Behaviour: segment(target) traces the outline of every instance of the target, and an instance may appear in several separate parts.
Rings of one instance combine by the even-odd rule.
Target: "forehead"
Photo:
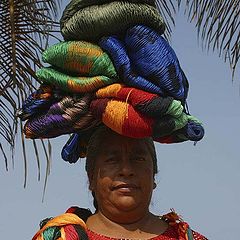
[[[127,151],[132,153],[145,154],[149,153],[149,149],[147,145],[150,143],[147,143],[146,139],[136,139],[123,136],[113,133],[108,133],[101,139],[103,140],[101,144],[100,152],[103,153],[116,152]]]

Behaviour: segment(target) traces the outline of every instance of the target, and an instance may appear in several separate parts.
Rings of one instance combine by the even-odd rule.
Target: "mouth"
[[[138,189],[139,187],[137,185],[133,184],[127,184],[123,183],[125,184],[119,184],[115,186],[112,187],[111,190],[123,190],[130,191],[134,189]]]

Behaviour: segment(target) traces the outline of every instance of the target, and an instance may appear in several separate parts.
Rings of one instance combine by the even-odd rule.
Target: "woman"
[[[35,235],[33,239],[46,239],[50,240],[57,239],[69,239],[73,240],[82,239],[134,239],[169,240],[184,239],[188,240],[193,239],[198,240],[206,238],[195,232],[190,230],[187,223],[181,221],[175,213],[173,212],[162,217],[156,216],[149,211],[149,206],[153,190],[156,186],[155,181],[155,175],[157,172],[157,162],[155,150],[153,142],[151,138],[137,139],[129,138],[118,134],[103,125],[97,129],[90,139],[88,144],[86,164],[86,168],[89,180],[89,188],[92,192],[94,199],[95,213],[91,214],[84,209],[70,208],[67,213],[42,224],[42,229]],[[77,224],[80,228],[75,228]]]
[[[76,162],[81,154],[81,147],[85,144],[83,135],[103,123],[109,127],[99,127],[91,136],[87,146],[86,168],[90,184],[89,188],[93,194],[96,211],[93,215],[87,209],[70,208],[64,215],[41,222],[41,230],[32,238],[39,240],[122,239],[160,239],[179,240],[206,239],[194,231],[173,212],[162,217],[153,215],[149,210],[152,192],[156,186],[154,179],[157,169],[157,160],[152,138],[160,143],[175,143],[189,140],[198,141],[204,136],[204,130],[199,120],[189,114],[185,105],[189,87],[187,79],[181,68],[175,52],[163,37],[165,25],[158,11],[154,0],[129,0],[125,1],[99,0],[72,0],[65,9],[61,21],[61,32],[65,41],[51,47],[43,53],[43,60],[52,66],[40,69],[36,74],[43,85],[24,102],[22,110],[18,112],[18,116],[27,121],[23,130],[27,138],[52,138],[65,134],[74,133],[62,151],[63,159],[71,163]]]

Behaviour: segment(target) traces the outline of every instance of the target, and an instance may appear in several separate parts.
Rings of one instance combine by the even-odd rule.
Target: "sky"
[[[156,143],[159,172],[156,178],[157,187],[154,191],[150,208],[152,212],[158,215],[166,213],[173,207],[193,229],[203,234],[211,240],[239,239],[240,193],[239,185],[240,181],[239,138],[240,128],[240,97],[239,90],[240,78],[238,73],[232,82],[229,66],[215,53],[203,51],[198,43],[196,31],[193,24],[188,23],[182,12],[176,16],[176,26],[173,30],[171,44],[177,55],[190,84],[188,103],[190,113],[198,118],[203,122],[205,130],[205,138],[195,146],[190,142],[168,145]],[[2,156],[0,156],[0,229],[1,239],[31,239],[37,230],[39,222],[46,217],[59,215],[72,205],[93,209],[91,194],[88,188],[88,182],[84,167],[84,159],[73,165],[64,162],[61,158],[60,154],[62,147],[67,140],[68,136],[62,136],[52,141],[53,153],[52,157],[51,172],[48,180],[45,198],[42,203],[42,199],[46,161],[41,154],[41,181],[37,180],[37,166],[32,147],[28,146],[28,170],[27,187],[23,188],[24,176],[23,162],[20,149],[15,152],[15,166],[6,173]],[[16,146],[21,144],[19,138]]]

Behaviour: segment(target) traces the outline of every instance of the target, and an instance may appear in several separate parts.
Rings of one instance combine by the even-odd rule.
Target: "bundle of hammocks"
[[[48,66],[41,68],[36,74],[42,84],[37,91],[33,93],[27,98],[22,107],[18,112],[18,116],[23,120],[27,120],[24,127],[24,132],[27,138],[51,138],[66,134],[72,134],[62,151],[62,158],[71,163],[76,162],[79,157],[84,157],[86,153],[87,143],[92,133],[99,125],[104,124],[116,132],[125,136],[136,138],[152,137],[156,141],[162,143],[176,143],[190,140],[196,142],[202,139],[204,132],[201,122],[186,110],[186,101],[189,87],[187,79],[181,67],[174,51],[162,35],[164,33],[165,25],[155,5],[153,0],[112,1],[108,0],[72,0],[66,8],[60,23],[64,41],[48,48],[43,54],[43,60]]]

